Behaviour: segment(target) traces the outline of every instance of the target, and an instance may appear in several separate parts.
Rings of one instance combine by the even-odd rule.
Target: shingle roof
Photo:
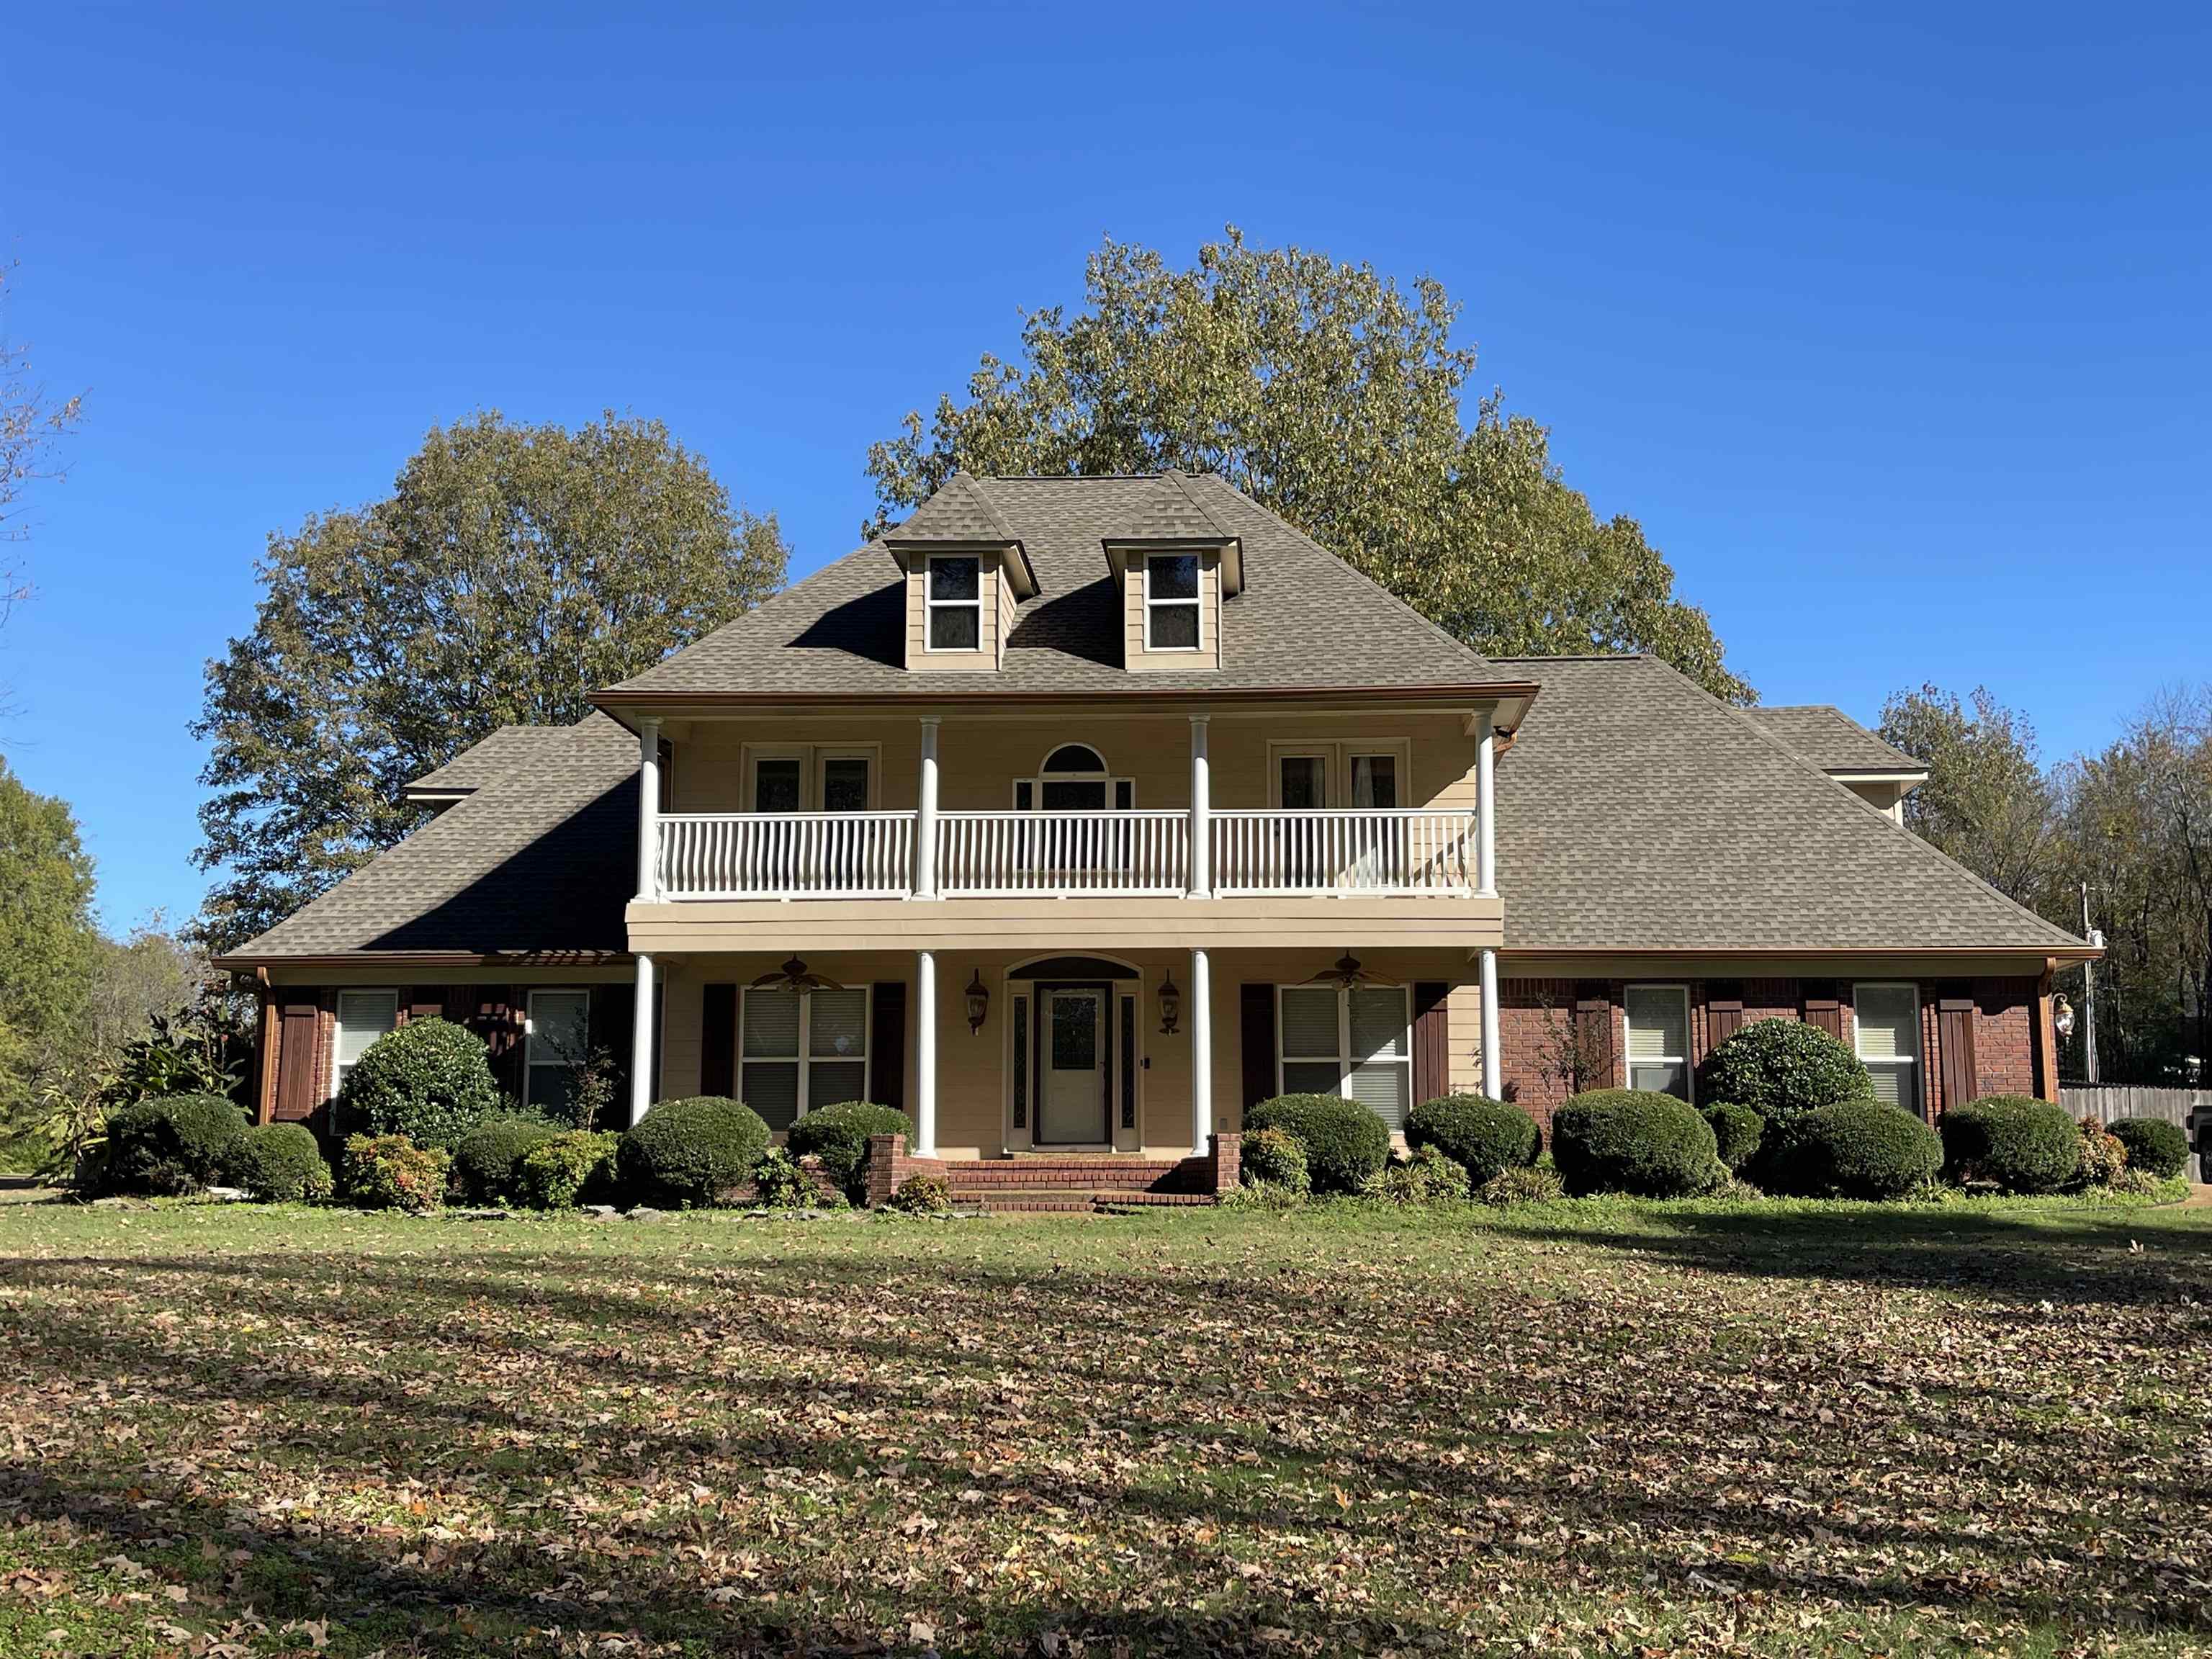
[[[448,763],[407,783],[401,793],[409,798],[470,793],[507,772],[529,757],[566,738],[569,728],[514,725],[500,726]]]
[[[971,483],[1028,551],[1042,591],[1019,605],[998,672],[912,674],[903,668],[904,594],[878,543],[858,550],[618,687],[613,695],[760,694],[794,696],[1002,696],[1011,699],[1133,689],[1133,678],[1123,666],[1121,600],[1103,555],[1103,544],[1162,511],[1162,476],[1111,477],[978,477]],[[1504,678],[1491,664],[1289,525],[1216,477],[1186,476],[1179,489],[1218,535],[1241,538],[1249,586],[1224,605],[1221,668],[1143,675],[1145,692],[1363,687],[1433,687],[1494,684]]]
[[[1923,762],[1891,745],[1831,705],[1757,706],[1743,711],[1772,735],[1814,765],[1827,772],[1925,772]]]
[[[959,543],[1006,543],[1018,539],[968,473],[956,472],[902,523],[885,533],[885,541],[947,541]]]
[[[1207,512],[1197,498],[1186,475],[1172,470],[1153,480],[1153,488],[1142,500],[1127,526],[1115,533],[1132,540],[1224,540],[1231,535]]]
[[[1506,948],[1522,951],[1913,951],[1934,948],[2079,951],[2081,942],[2024,909],[1823,775],[1745,712],[1724,704],[1669,667],[1649,657],[1501,660],[1542,688],[1498,769],[1498,882],[1504,899]]]

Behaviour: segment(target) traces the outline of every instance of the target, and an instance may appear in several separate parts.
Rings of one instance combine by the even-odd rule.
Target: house
[[[1919,1114],[1996,1089],[2056,1096],[2051,977],[2091,948],[2014,904],[1901,828],[1899,803],[1924,774],[1835,709],[1732,708],[1648,656],[1486,660],[1218,477],[1170,473],[1118,477],[954,477],[897,528],[594,700],[599,711],[569,728],[502,728],[407,790],[435,814],[400,844],[224,961],[263,989],[262,1116],[312,1118],[377,1035],[428,1012],[472,1024],[516,1096],[557,1101],[586,1043],[614,1052],[627,1073],[627,1113],[696,1092],[738,1095],[780,1129],[814,1106],[865,1097],[907,1110],[921,1158],[1118,1153],[1146,1168],[1220,1155],[1249,1103],[1282,1091],[1343,1091],[1398,1123],[1412,1103],[1453,1089],[1517,1097],[1540,1118],[1577,1086],[1620,1083],[1695,1097],[1699,1060],[1747,1019],[1814,1020],[1857,1048],[1885,1097]]]

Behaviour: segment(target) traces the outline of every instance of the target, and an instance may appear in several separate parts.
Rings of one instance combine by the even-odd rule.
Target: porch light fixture
[[[2075,1027],[2075,1012],[2069,1000],[2062,994],[2054,998],[2053,1012],[2053,1025],[2058,1037],[2063,1040],[2070,1038]]]
[[[972,1035],[978,1035],[987,1018],[989,1000],[988,988],[981,981],[979,967],[971,975],[971,980],[964,990],[967,1015]]]
[[[1181,1011],[1182,994],[1173,981],[1171,969],[1161,985],[1158,994],[1162,1021],[1160,1034],[1172,1036],[1177,1032]]]

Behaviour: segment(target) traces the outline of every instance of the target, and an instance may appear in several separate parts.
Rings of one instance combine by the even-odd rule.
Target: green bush
[[[1403,1133],[1410,1149],[1432,1147],[1463,1167],[1468,1173],[1471,1186],[1479,1186],[1504,1170],[1533,1166],[1541,1149],[1541,1133],[1534,1119],[1520,1107],[1476,1094],[1456,1094],[1431,1099],[1416,1105],[1407,1115]]]
[[[2155,1178],[2169,1179],[2181,1175],[2190,1154],[2189,1139],[2181,1126],[2161,1120],[2141,1117],[2118,1119],[2109,1125],[2109,1133],[2126,1149],[2129,1168],[2147,1172]]]
[[[2130,1158],[2126,1146],[2094,1117],[2084,1116],[2076,1123],[2079,1142],[2073,1184],[2081,1188],[2111,1188],[2118,1182]]]
[[[1753,1108],[1723,1101],[1704,1108],[1701,1114],[1714,1133],[1719,1158],[1732,1175],[1742,1170],[1759,1148],[1765,1121]]]
[[[1959,1182],[1990,1182],[2011,1194],[2039,1194],[2059,1191],[2074,1178],[2078,1166],[2081,1137],[2074,1121],[2060,1106],[2026,1096],[1990,1096],[1944,1111],[1938,1124],[1946,1158],[1945,1172]]]
[[[521,1160],[531,1149],[553,1136],[557,1131],[540,1120],[503,1114],[484,1119],[459,1143],[453,1152],[453,1182],[463,1202],[480,1206],[518,1205],[523,1202]]]
[[[1433,1146],[1415,1150],[1406,1161],[1393,1163],[1384,1172],[1369,1183],[1368,1194],[1396,1203],[1425,1206],[1467,1201],[1472,1192],[1468,1168]]]
[[[1265,1186],[1302,1196],[1311,1190],[1310,1175],[1303,1145],[1285,1129],[1265,1128],[1249,1131],[1243,1136],[1240,1152],[1240,1183],[1248,1186]]]
[[[888,1208],[905,1213],[920,1214],[937,1214],[948,1212],[951,1207],[949,1184],[944,1176],[925,1174],[916,1174],[908,1177],[887,1200]]]
[[[101,1191],[118,1194],[178,1194],[198,1192],[230,1176],[246,1141],[246,1120],[241,1109],[226,1097],[212,1095],[179,1095],[143,1101],[123,1107],[110,1115],[106,1124],[107,1143],[94,1170],[94,1185]]]
[[[583,1201],[598,1201],[613,1191],[616,1153],[620,1137],[613,1133],[573,1130],[551,1134],[527,1148],[520,1162],[520,1177],[523,1201],[532,1208],[542,1210],[568,1209]]]
[[[1901,1198],[1936,1176],[1943,1164],[1943,1148],[1937,1136],[1919,1117],[1907,1110],[1869,1098],[1840,1101],[1805,1114],[1786,1127],[1771,1163],[1788,1190],[1804,1194],[1875,1200]]]
[[[853,1102],[826,1106],[806,1113],[793,1124],[786,1136],[786,1147],[794,1159],[813,1155],[836,1185],[856,1202],[865,1198],[865,1173],[871,1135],[902,1134],[912,1143],[914,1126],[905,1113],[872,1103]]]
[[[770,1148],[754,1171],[754,1203],[760,1207],[776,1209],[813,1208],[819,1196],[816,1184],[787,1149]]]
[[[320,1202],[329,1200],[334,1190],[334,1179],[313,1133],[298,1122],[271,1122],[246,1128],[234,1164],[234,1178],[253,1200],[269,1202]]]
[[[1564,1189],[1557,1172],[1549,1167],[1512,1168],[1500,1172],[1481,1184],[1475,1195],[1481,1203],[1496,1207],[1507,1207],[1516,1204],[1557,1200],[1564,1196]]]
[[[736,1101],[719,1097],[700,1097],[660,1103],[621,1137],[617,1162],[621,1185],[638,1201],[660,1207],[710,1206],[749,1181],[769,1145],[769,1129],[760,1115]]]
[[[1358,1194],[1384,1168],[1389,1152],[1389,1131],[1379,1116],[1362,1103],[1334,1095],[1287,1094],[1259,1103],[1245,1117],[1247,1130],[1281,1129],[1298,1142],[1306,1158],[1313,1192]]]
[[[451,1164],[451,1155],[441,1149],[419,1147],[405,1134],[381,1136],[354,1135],[346,1141],[342,1174],[344,1192],[351,1200],[366,1207],[398,1209],[419,1213],[433,1211],[442,1206]]]
[[[1553,1115],[1553,1156],[1565,1191],[1574,1195],[1615,1191],[1658,1198],[1704,1191],[1724,1177],[1712,1129],[1694,1109],[1672,1096],[1646,1091],[1611,1090],[1586,1092],[1569,1099]]]
[[[1745,1106],[1759,1115],[1768,1132],[1803,1113],[1840,1100],[1873,1097],[1872,1082],[1864,1066],[1847,1046],[1817,1025],[1789,1018],[1762,1018],[1746,1025],[1713,1050],[1699,1070],[1698,1091],[1702,1098]]]
[[[411,1020],[374,1042],[349,1069],[334,1107],[334,1118],[347,1133],[372,1136],[405,1135],[418,1146],[451,1151],[502,1103],[481,1039],[465,1027],[434,1017]]]

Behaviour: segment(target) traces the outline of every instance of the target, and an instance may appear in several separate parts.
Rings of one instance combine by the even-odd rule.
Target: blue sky
[[[663,418],[751,507],[780,514],[803,572],[848,550],[869,505],[865,447],[1017,337],[1018,308],[1077,299],[1083,258],[1106,234],[1187,256],[1224,225],[1446,283],[1481,355],[1479,379],[1553,428],[1555,454],[1601,511],[1638,516],[1766,702],[1832,701],[1867,721],[1898,686],[1986,684],[2036,719],[2051,754],[2099,744],[2159,685],[2208,674],[2212,144],[2203,96],[2212,28],[2201,8],[1911,7],[1186,9],[1113,32],[1036,9],[662,7],[20,8],[6,27],[11,131],[0,160],[0,244],[21,263],[5,325],[54,389],[88,394],[67,482],[37,495],[27,558],[40,593],[0,634],[0,750],[33,786],[73,801],[99,864],[108,923],[195,908],[200,665],[251,622],[253,562],[270,532],[380,494],[427,428],[482,407],[574,423],[608,406]]]

